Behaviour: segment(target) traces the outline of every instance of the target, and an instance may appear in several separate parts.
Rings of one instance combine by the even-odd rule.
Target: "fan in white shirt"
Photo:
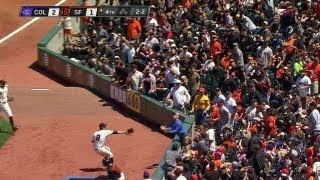
[[[203,66],[203,69],[205,72],[210,71],[215,67],[215,63],[214,63],[213,59],[209,59],[206,61],[205,62]]]
[[[302,69],[300,76],[297,78],[296,83],[299,93],[299,95],[302,99],[303,98],[307,96],[310,95],[311,91],[310,92],[311,83],[311,79],[307,76],[305,71],[303,70]]]
[[[209,148],[211,152],[215,151],[216,147],[215,134],[214,126],[213,124],[209,124],[209,128],[206,132],[207,136],[208,136],[209,144]]]
[[[313,171],[315,174],[315,178],[316,180],[320,180],[320,164],[318,156],[317,158],[316,156],[315,161],[313,165]]]
[[[156,19],[154,18],[154,14],[152,13],[150,13],[149,21],[147,22],[147,26],[148,30],[152,30],[153,27],[157,27],[158,25],[158,23]]]
[[[218,103],[219,101],[220,100],[221,100],[225,101],[226,99],[226,98],[222,93],[222,92],[218,87],[216,90],[216,95],[214,97],[213,101],[214,103]]]
[[[61,21],[62,25],[63,23],[64,31],[65,41],[68,42],[71,40],[72,28],[72,18],[70,17],[64,17]]]
[[[177,79],[175,79],[174,82],[174,86],[175,87],[171,88],[170,92],[167,97],[167,99],[169,99],[171,95],[173,98],[173,109],[179,110],[180,111],[185,112],[185,105],[190,102],[191,97],[187,89],[183,86],[181,86],[181,81]]]

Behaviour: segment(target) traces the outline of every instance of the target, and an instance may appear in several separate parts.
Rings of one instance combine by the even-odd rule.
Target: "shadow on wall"
[[[145,168],[147,169],[148,169],[148,170],[157,168],[159,164],[158,163],[154,164],[153,164]]]
[[[29,66],[29,68],[37,72],[50,79],[59,84],[60,84],[65,87],[75,87],[74,85],[60,78],[57,77],[59,76],[54,75],[51,73],[45,70],[43,69],[45,68],[40,68],[37,64],[36,60],[34,63]]]

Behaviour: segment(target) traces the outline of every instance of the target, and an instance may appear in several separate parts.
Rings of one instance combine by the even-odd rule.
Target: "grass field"
[[[8,120],[4,120],[1,116],[0,118],[0,147],[2,147],[2,146],[11,135],[11,128],[10,124]]]

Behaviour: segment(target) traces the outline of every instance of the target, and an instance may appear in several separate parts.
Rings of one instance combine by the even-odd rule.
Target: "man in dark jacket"
[[[278,109],[279,108],[283,105],[285,100],[284,99],[284,98],[281,93],[279,87],[275,87],[274,89],[272,88],[270,88],[270,97],[269,101],[272,108]]]
[[[255,144],[254,147],[254,153],[250,160],[249,159],[249,164],[251,164],[254,169],[256,175],[261,176],[263,174],[264,162],[264,158],[265,160],[264,154],[262,150],[261,145],[257,144]]]
[[[225,94],[228,90],[230,92],[234,92],[236,89],[236,83],[233,79],[228,73],[226,73],[224,78],[222,79],[221,84],[221,89]]]
[[[251,100],[256,99],[258,102],[259,105],[262,101],[262,97],[260,92],[255,89],[257,88],[253,85],[251,88],[251,90],[249,94],[249,99]]]
[[[231,180],[241,180],[245,177],[244,176],[243,172],[238,169],[241,167],[241,164],[235,161],[235,162],[232,163],[232,165],[233,171],[231,176]]]
[[[204,173],[203,178],[205,180],[215,180],[220,178],[220,172],[217,170],[215,170],[215,165],[213,161],[212,160],[209,164],[209,170]]]
[[[248,142],[247,149],[247,153],[246,158],[249,159],[253,156],[255,152],[254,149],[255,144],[261,144],[260,138],[258,134],[258,129],[255,127],[253,127],[249,130],[251,131],[251,135],[252,135]]]
[[[165,157],[164,169],[166,173],[172,171],[175,167],[176,169],[177,164],[177,160],[179,160],[179,155],[178,148],[178,144],[173,144],[171,148],[171,149],[166,152]]]
[[[206,133],[202,133],[200,137],[198,138],[200,139],[197,139],[196,145],[195,145],[198,150],[199,150],[202,155],[206,155],[208,153],[209,149],[207,145],[206,144],[206,139],[207,135]]]

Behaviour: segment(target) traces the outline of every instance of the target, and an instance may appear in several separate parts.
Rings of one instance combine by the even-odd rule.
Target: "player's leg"
[[[109,166],[107,165],[113,164],[113,155],[109,147],[105,146],[103,146],[103,147],[99,149],[99,154],[103,156],[104,156],[104,158],[102,162],[104,166]]]
[[[66,39],[67,42],[70,42],[71,41],[71,37],[72,29],[65,29]]]
[[[111,151],[109,147],[105,146],[101,147],[99,150],[99,154],[105,157],[112,158],[113,157],[113,153]]]
[[[2,103],[0,103],[0,112],[3,111],[4,111],[4,109]],[[1,130],[1,129],[0,128],[0,130]]]
[[[18,128],[15,124],[13,119],[13,115],[10,107],[8,103],[4,103],[2,106],[2,107],[4,111],[8,117],[11,125],[12,131],[12,132],[16,132],[14,131],[18,130]]]

